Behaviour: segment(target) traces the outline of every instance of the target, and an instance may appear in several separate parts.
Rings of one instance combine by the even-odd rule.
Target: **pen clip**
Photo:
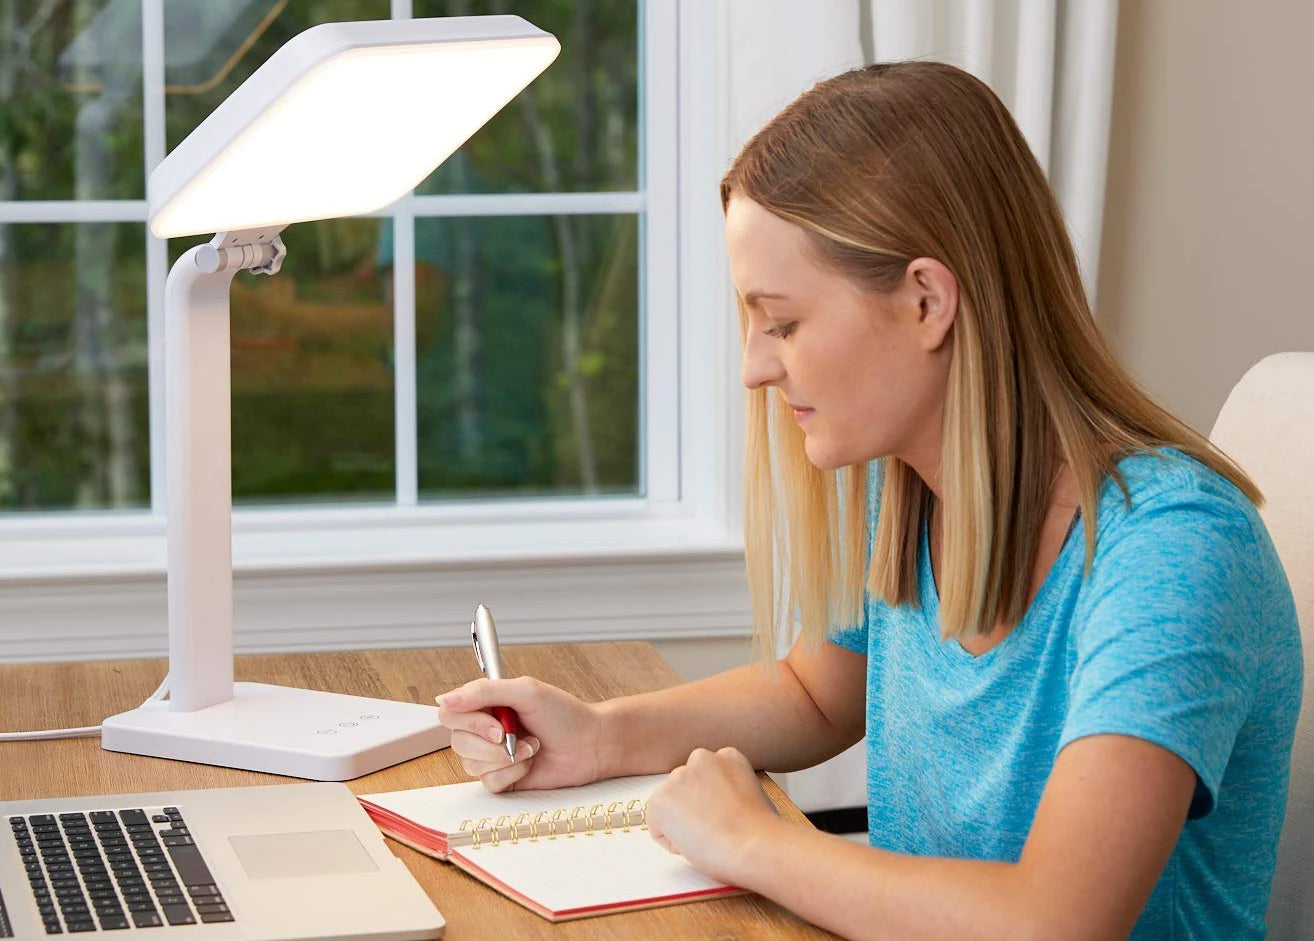
[[[487,672],[475,623],[471,621],[471,633],[472,643],[477,662],[481,671],[486,674]]]

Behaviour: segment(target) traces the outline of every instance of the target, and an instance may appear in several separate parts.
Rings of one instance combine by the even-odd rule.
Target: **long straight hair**
[[[938,259],[956,276],[960,292],[946,392],[941,447],[943,583],[940,610],[942,635],[965,637],[1018,623],[1028,602],[1032,568],[1057,469],[1066,462],[1079,487],[1088,569],[1095,551],[1098,490],[1107,477],[1127,491],[1115,464],[1120,455],[1172,446],[1223,475],[1258,505],[1260,492],[1238,467],[1197,432],[1153,402],[1118,363],[1094,325],[1061,211],[1034,156],[1004,105],[986,85],[962,70],[935,62],[901,62],[856,69],[820,83],[794,101],[747,143],[721,182],[722,205],[741,194],[803,229],[822,264],[875,295],[892,291],[918,256]],[[813,642],[860,620],[865,590],[891,604],[917,604],[918,538],[933,495],[912,468],[893,456],[880,461],[879,511],[871,532],[866,465],[825,473],[807,462],[802,437],[782,397],[767,388],[747,393],[745,541],[759,650],[772,651],[778,631],[800,618],[802,637]]]

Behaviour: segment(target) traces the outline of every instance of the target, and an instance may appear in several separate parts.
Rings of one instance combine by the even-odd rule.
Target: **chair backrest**
[[[1293,751],[1288,805],[1268,915],[1269,937],[1277,941],[1314,938],[1314,785],[1314,587],[1314,352],[1289,352],[1266,357],[1243,376],[1226,401],[1209,437],[1248,473],[1266,497],[1262,515],[1284,567],[1295,598],[1304,643],[1305,671],[1304,699]]]

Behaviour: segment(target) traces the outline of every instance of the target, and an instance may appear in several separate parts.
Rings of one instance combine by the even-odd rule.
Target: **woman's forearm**
[[[1023,874],[1015,864],[901,856],[869,847],[785,821],[779,821],[760,842],[755,842],[738,884],[768,897],[811,922],[847,938],[910,941],[946,939],[957,941],[1019,941],[1037,936],[1033,907],[1022,887]],[[1054,935],[1074,940],[1076,935]]]
[[[836,754],[856,741],[862,732],[861,724],[832,717],[823,712],[787,660],[768,664],[751,664],[702,680],[664,690],[612,700],[602,704],[607,776],[662,772],[682,764],[694,748],[716,749],[734,745],[759,769],[786,771],[811,766]]]
[[[731,857],[720,871],[723,878],[767,896],[808,919],[848,937],[882,939],[1061,939],[1079,941],[1126,938],[1136,924],[1178,841],[1195,788],[1194,769],[1177,755],[1143,740],[1116,734],[1082,737],[1060,753],[1017,862],[921,857],[876,850],[767,815],[757,818],[745,813],[728,814],[744,829],[722,841]],[[691,801],[704,804],[698,791]]]

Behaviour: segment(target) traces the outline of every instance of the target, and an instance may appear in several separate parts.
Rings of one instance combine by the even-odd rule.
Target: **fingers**
[[[464,769],[473,776],[481,776],[487,773],[504,767],[512,763],[503,745],[492,745],[486,741],[462,732],[454,732],[452,738],[452,751],[461,758]],[[538,738],[526,737],[517,744],[516,764],[538,753],[540,747]]]
[[[449,697],[439,697],[439,722],[454,733],[460,731],[498,746],[502,742],[503,730],[497,719],[489,713],[481,711],[458,711],[448,706]]]
[[[457,749],[459,734],[453,733],[453,749],[461,756],[463,769],[471,776],[478,777],[488,790],[495,792],[509,790],[533,769],[532,757],[539,751],[539,741],[531,737],[520,742],[517,747],[516,759],[513,764],[504,749],[489,759],[471,758]],[[485,743],[476,740],[475,745],[482,751]],[[459,733],[464,738],[465,733]]]
[[[435,698],[439,708],[439,722],[451,731],[465,731],[496,744],[501,744],[503,732],[499,721],[486,710],[496,706],[508,706],[521,712],[527,702],[531,702],[538,684],[531,678],[525,677],[511,680],[491,681],[487,679],[479,679]]]
[[[491,682],[487,680],[479,680],[436,698],[439,708],[438,717],[441,724],[453,732],[453,749],[462,756],[484,761],[493,761],[500,755],[503,760],[507,758],[503,745],[504,731],[497,717],[479,708],[490,695],[485,691]],[[495,704],[505,705],[504,697],[494,697]],[[467,695],[465,691],[475,687],[473,693]]]
[[[736,765],[753,772],[752,764],[748,760],[746,756],[736,748],[732,747],[725,747],[720,749],[716,752],[716,756],[732,765]]]
[[[702,769],[711,767],[738,768],[748,770],[751,774],[753,770],[751,763],[736,747],[724,747],[714,752],[702,747],[694,749],[686,760],[685,764],[676,769],[678,771],[684,768],[695,768]]]
[[[645,809],[645,825],[652,839],[669,852],[675,854],[679,853],[666,835],[661,822],[664,818],[666,793],[664,789],[676,775],[683,771],[683,767],[678,767],[671,772],[667,780],[650,796]]]
[[[488,711],[497,706],[507,706],[523,714],[537,706],[541,709],[552,688],[530,677],[518,677],[513,679],[493,681],[482,677],[437,697],[439,722],[452,732],[451,745],[453,752],[460,757],[466,773],[479,778],[489,790],[495,792],[511,789],[528,774],[533,765],[532,758],[540,750],[540,740],[535,736],[523,735],[517,747],[516,761],[512,762],[505,750],[505,736],[501,723]]]
[[[666,836],[662,833],[650,828],[650,833],[655,842],[656,842],[670,854],[680,855],[678,851]]]
[[[546,686],[532,677],[522,676],[517,678],[493,681],[486,678],[476,679],[437,698],[439,706],[462,712],[485,709],[494,705],[508,706],[520,712],[537,704]]]

